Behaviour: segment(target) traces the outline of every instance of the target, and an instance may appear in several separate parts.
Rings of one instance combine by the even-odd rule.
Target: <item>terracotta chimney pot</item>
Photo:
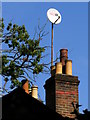
[[[28,81],[29,80],[22,80],[22,87],[28,95],[29,93],[29,85],[27,84],[29,84]]]

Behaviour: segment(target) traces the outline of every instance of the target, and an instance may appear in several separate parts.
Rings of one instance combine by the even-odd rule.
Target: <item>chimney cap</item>
[[[66,60],[67,63],[69,61],[72,62],[72,60]]]
[[[62,62],[56,62],[55,65],[56,67],[56,64],[62,64]]]
[[[32,88],[38,88],[38,86],[36,85],[32,85],[31,89]]]
[[[63,48],[59,50],[61,51],[65,50],[68,51],[68,49],[67,48]]]

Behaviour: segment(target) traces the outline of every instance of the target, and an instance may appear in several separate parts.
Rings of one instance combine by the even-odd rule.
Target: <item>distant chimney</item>
[[[28,95],[29,93],[29,89],[28,80],[24,79],[26,80],[22,80],[22,87]]]
[[[68,58],[68,50],[66,49],[61,49],[60,52],[60,62],[62,62],[62,73],[65,74],[65,63]]]
[[[66,61],[65,73],[68,75],[72,75],[72,60],[66,60]]]
[[[36,98],[37,100],[38,98],[38,86],[32,85],[31,90],[32,88],[32,97]]]

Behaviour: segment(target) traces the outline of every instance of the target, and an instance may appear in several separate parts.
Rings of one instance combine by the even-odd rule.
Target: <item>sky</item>
[[[44,1],[40,0],[0,0],[3,2],[89,2],[89,0],[42,0]]]
[[[56,55],[60,56],[59,55],[59,50],[62,48],[67,48],[68,50],[68,56],[72,61],[72,73],[74,76],[78,76],[79,81],[80,79],[79,90],[79,104],[83,105],[82,106],[80,109],[80,112],[82,112],[82,110],[88,108],[88,3],[78,2],[73,2],[75,3],[69,2],[43,2],[45,3],[39,2],[24,2],[18,3],[14,2],[12,3],[8,2],[4,3],[6,2],[2,3],[2,15],[4,19],[5,25],[6,25],[11,21],[19,25],[23,25],[24,24],[32,39],[36,26],[37,28],[38,22],[39,20],[42,27],[46,22],[47,20],[47,11],[49,8],[53,8],[57,9],[60,13],[62,17],[62,20],[60,24],[56,25],[54,25],[54,60],[56,59]],[[44,87],[45,81],[51,76],[47,74],[39,74],[35,84],[38,85],[38,91],[40,95],[40,97],[45,103],[45,91],[43,85]],[[50,33],[42,39],[41,43],[42,46],[46,46],[51,45],[51,24],[48,20],[45,30]],[[44,62],[48,61],[49,62],[51,61],[50,50],[50,48],[47,48],[49,49],[45,52],[50,54],[44,60]]]
[[[89,48],[90,42],[90,33],[89,35],[90,27],[90,23],[89,25],[90,18],[90,14],[89,16],[90,10],[90,3],[89,1],[88,7],[88,74],[89,72],[90,70],[90,61],[89,63],[90,55],[90,46]],[[90,98],[90,86],[89,88],[90,84],[90,80],[89,82],[90,76],[89,74],[88,75],[88,92],[89,90],[88,95],[88,107],[90,111],[90,102],[89,104]]]

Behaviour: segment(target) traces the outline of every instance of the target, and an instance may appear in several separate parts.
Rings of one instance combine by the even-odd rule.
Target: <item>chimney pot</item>
[[[60,62],[62,62],[62,73],[65,74],[65,63],[68,58],[68,50],[66,49],[61,49],[60,52]]]
[[[62,74],[62,64],[63,63],[59,62],[55,64],[56,66],[56,74]]]
[[[38,86],[36,86],[32,85],[31,90],[32,88],[32,97],[36,98],[37,100],[38,98]]]
[[[29,94],[29,89],[28,80],[22,80],[22,88],[24,89],[27,94]]]
[[[68,75],[72,75],[72,60],[66,60],[66,74]]]

